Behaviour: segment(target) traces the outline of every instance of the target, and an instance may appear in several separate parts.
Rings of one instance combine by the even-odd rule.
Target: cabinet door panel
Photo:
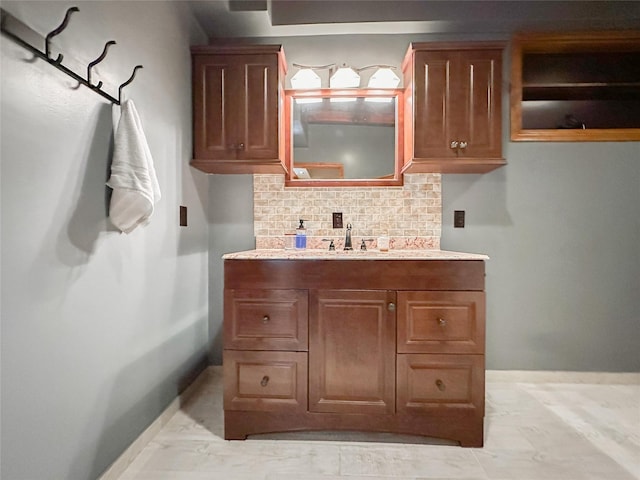
[[[307,352],[258,352],[225,350],[223,359],[224,379],[224,410],[233,410],[284,411],[288,412],[299,411],[306,411],[307,375]]]
[[[450,142],[456,139],[455,129],[459,120],[455,114],[452,95],[456,94],[451,83],[455,74],[451,51],[439,52],[418,52],[415,56],[414,116],[414,156],[420,158],[443,157],[456,157],[455,150],[450,148]]]
[[[398,333],[397,348],[399,353],[484,353],[485,333],[485,292],[445,292],[409,291],[398,293]]]
[[[277,57],[260,55],[251,56],[247,54],[244,58],[243,70],[244,88],[242,96],[243,100],[245,123],[242,132],[242,141],[244,148],[239,149],[239,158],[262,159],[274,159],[278,158],[278,71]]]
[[[236,143],[237,131],[234,126],[238,123],[238,112],[244,108],[236,102],[232,102],[234,91],[239,88],[234,79],[238,73],[228,56],[216,55],[194,57],[194,158],[209,159],[228,158],[235,155],[235,149],[229,148]]]
[[[500,56],[499,52],[491,51],[469,51],[460,54],[460,85],[456,99],[461,104],[457,106],[462,113],[459,118],[459,132],[457,136],[459,141],[466,142],[467,146],[459,152],[459,156],[486,157],[500,157],[501,149],[501,91],[500,87],[502,71]]]
[[[466,409],[477,410],[480,414],[484,414],[484,357],[480,355],[440,355],[418,354],[399,354],[397,360],[397,406],[398,412],[425,412],[437,409]]]
[[[395,408],[395,306],[390,308],[389,303],[395,304],[395,293],[384,291],[321,290],[310,292],[310,303],[309,410],[315,412],[356,413],[393,413]]]
[[[224,301],[225,314],[224,335],[224,349],[271,350],[291,350],[306,351],[308,346],[308,314],[307,290],[233,290],[226,289]]]

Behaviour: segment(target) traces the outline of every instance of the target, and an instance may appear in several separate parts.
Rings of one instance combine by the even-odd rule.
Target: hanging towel
[[[133,101],[128,99],[121,106],[121,113],[114,139],[114,151],[111,168],[111,174],[107,184],[113,191],[110,203],[109,216],[113,224],[124,233],[130,233],[139,225],[143,225],[148,223],[153,212],[155,203],[159,200],[161,196],[152,158],[140,120]]]

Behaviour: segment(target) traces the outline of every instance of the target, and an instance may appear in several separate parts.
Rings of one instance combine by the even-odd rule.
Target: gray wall
[[[487,263],[487,369],[607,371],[640,371],[640,357],[637,353],[637,341],[640,334],[640,142],[554,143],[513,143],[509,142],[509,54],[505,50],[503,80],[503,150],[509,165],[485,175],[443,175],[443,230],[441,248],[486,253],[492,257]],[[399,67],[409,42],[436,40],[508,40],[509,34],[483,35],[353,35],[328,37],[262,38],[254,42],[283,43],[288,62],[315,65],[344,61],[356,66],[385,62]],[[211,193],[224,191],[233,198],[234,211],[231,226],[213,217],[211,261],[211,333],[219,337],[222,322],[220,253],[241,249],[229,236],[237,234],[252,235],[252,200],[251,181],[248,177],[230,186],[217,177],[211,180]],[[467,210],[467,228],[453,229],[453,210]],[[216,342],[211,356],[219,362],[221,343]],[[242,248],[252,248],[251,239],[242,237]]]
[[[600,143],[511,143],[505,139],[506,167],[484,175],[443,175],[443,249],[485,252],[492,258],[487,263],[487,367],[495,369],[606,371],[640,371],[638,348],[640,327],[640,142]],[[453,210],[466,210],[466,229],[453,228]]]
[[[2,36],[1,145],[2,379],[2,479],[96,479],[208,362],[208,217],[208,178],[187,166],[191,156],[190,43],[202,43],[206,40],[180,2],[2,2],[1,6],[42,34],[56,28],[70,5],[81,7],[58,39],[67,65],[84,65],[99,55],[107,39],[118,41],[96,72],[110,92],[128,78],[135,64],[145,65],[124,94],[135,100],[154,159],[163,196],[149,224],[126,236],[113,230],[106,217],[106,180],[112,145],[112,112],[108,102],[41,60],[32,61],[29,52]],[[178,227],[178,205],[188,206],[190,226]]]

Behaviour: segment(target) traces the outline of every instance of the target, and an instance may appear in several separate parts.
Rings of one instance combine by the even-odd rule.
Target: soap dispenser
[[[296,230],[295,244],[295,248],[300,250],[302,249],[306,249],[307,238],[306,237],[306,229],[304,225],[304,219],[299,220],[300,224]]]

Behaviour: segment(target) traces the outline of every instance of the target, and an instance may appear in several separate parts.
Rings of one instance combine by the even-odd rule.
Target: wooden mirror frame
[[[285,164],[287,172],[285,178],[285,186],[292,187],[344,187],[399,186],[403,185],[403,177],[401,172],[404,152],[403,144],[404,138],[404,101],[402,89],[386,89],[353,88],[349,89],[285,90],[284,112],[285,130]],[[294,161],[292,139],[292,98],[327,98],[356,97],[395,97],[396,101],[395,115],[396,119],[394,172],[390,177],[371,179],[293,179],[293,165]],[[323,164],[328,165],[335,167],[335,164]]]
[[[601,51],[605,52],[636,51],[640,50],[640,31],[594,31],[590,32],[564,33],[520,33],[513,36],[511,43],[511,80],[510,103],[511,141],[633,141],[640,140],[640,128],[578,129],[523,129],[522,123],[523,81],[523,54],[528,53],[575,53],[587,51]]]

